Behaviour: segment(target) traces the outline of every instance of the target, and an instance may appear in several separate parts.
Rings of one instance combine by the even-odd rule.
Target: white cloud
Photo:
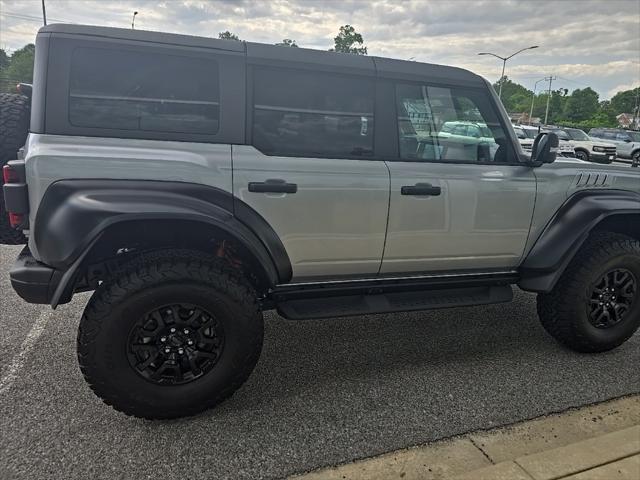
[[[363,35],[370,54],[453,65],[469,68],[494,81],[499,76],[501,65],[496,58],[476,56],[481,50],[506,55],[531,44],[541,45],[538,49],[522,53],[507,63],[507,75],[530,87],[536,79],[551,74],[564,77],[565,87],[571,89],[590,85],[605,99],[626,85],[635,85],[640,79],[640,0],[597,0],[531,1],[487,0],[481,1],[373,0],[46,0],[50,20],[124,27],[130,27],[132,12],[137,9],[136,28],[215,37],[219,31],[230,30],[247,40],[273,43],[285,38],[294,38],[300,46],[325,49],[330,47],[340,25],[351,23]],[[34,40],[41,15],[40,0],[0,0],[0,46],[14,49]]]

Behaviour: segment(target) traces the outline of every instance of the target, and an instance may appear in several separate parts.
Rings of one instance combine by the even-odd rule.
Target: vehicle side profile
[[[582,160],[608,164],[612,163],[615,159],[617,154],[616,145],[596,138],[591,138],[582,130],[575,128],[551,128],[550,130],[557,134],[560,139],[568,142],[574,147],[576,157]]]
[[[640,131],[635,131],[618,129],[594,128],[589,131],[589,136],[593,138],[604,140],[613,144],[616,146],[618,156],[632,160],[632,166],[636,167],[640,166]]]
[[[530,154],[532,150],[533,144],[535,139],[541,131],[541,129],[537,127],[521,125],[518,125],[513,127],[519,142],[525,152]],[[574,147],[566,140],[559,139],[558,151],[558,155],[563,156],[561,157],[575,158],[575,154]]]
[[[625,166],[608,166],[557,158],[558,138],[552,131],[539,134],[526,154],[497,95],[486,79],[463,69],[409,61],[134,30],[76,25],[47,25],[38,32],[33,88],[29,93],[30,127],[23,150],[18,139],[2,147],[12,159],[4,166],[5,243],[27,242],[10,272],[12,287],[27,302],[57,307],[70,302],[76,292],[93,291],[79,324],[77,343],[79,366],[91,389],[109,405],[126,414],[155,420],[192,415],[228,399],[249,377],[260,356],[263,340],[263,311],[276,310],[282,317],[297,320],[478,305],[512,301],[514,286],[537,294],[538,315],[546,331],[563,345],[580,352],[600,352],[616,348],[633,335],[640,323],[640,173]],[[15,139],[27,133],[15,128]]]

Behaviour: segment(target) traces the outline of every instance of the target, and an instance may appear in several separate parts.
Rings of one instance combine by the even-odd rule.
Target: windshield
[[[634,142],[640,142],[640,132],[631,131],[627,131],[628,135],[631,137]]]
[[[571,138],[568,134],[568,133],[563,130],[553,130],[552,132],[557,134],[558,138],[562,140],[571,140]]]
[[[567,129],[566,132],[568,134],[571,139],[579,141],[588,141],[590,140],[587,134],[583,131],[579,129]]]
[[[518,127],[514,127],[514,128],[517,138],[522,139],[526,139],[527,137],[526,133],[525,133],[524,129]]]

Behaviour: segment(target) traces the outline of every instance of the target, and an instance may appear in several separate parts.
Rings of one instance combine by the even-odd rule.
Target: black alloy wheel
[[[199,306],[188,304],[165,305],[144,315],[133,327],[128,337],[127,354],[131,367],[145,379],[154,383],[166,385],[176,385],[190,382],[205,375],[216,365],[224,347],[224,333],[222,327],[212,314]]]
[[[608,272],[600,278],[593,288],[589,303],[589,320],[591,324],[597,328],[605,329],[613,327],[622,321],[631,309],[637,297],[638,289],[638,284],[636,279],[632,272],[623,268],[618,268]]]

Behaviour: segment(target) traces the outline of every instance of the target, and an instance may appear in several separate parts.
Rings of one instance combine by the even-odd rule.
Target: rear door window
[[[116,129],[199,134],[215,134],[219,128],[219,74],[217,62],[210,59],[122,50],[113,50],[97,48],[79,48],[74,51],[71,64],[69,100],[69,121],[73,126]]]
[[[375,86],[373,78],[326,73],[282,69],[256,68],[254,76],[253,131],[253,145],[267,155],[343,158],[369,158],[373,156],[374,122],[374,98]]]

